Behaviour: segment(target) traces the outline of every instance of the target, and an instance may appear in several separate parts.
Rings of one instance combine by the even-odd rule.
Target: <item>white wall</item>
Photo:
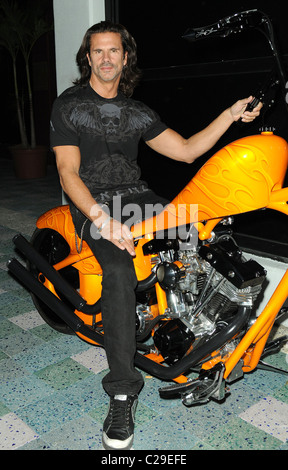
[[[71,86],[73,81],[78,77],[78,69],[76,63],[76,55],[81,44],[84,35],[87,29],[94,24],[105,19],[105,0],[54,0],[53,4],[54,12],[54,21],[56,56],[56,68],[57,90],[58,95],[67,88]]]

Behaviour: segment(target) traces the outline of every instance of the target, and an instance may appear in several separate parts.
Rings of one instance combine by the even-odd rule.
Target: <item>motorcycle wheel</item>
[[[69,245],[63,237],[57,232],[51,229],[36,229],[32,236],[31,241],[32,246],[52,265],[53,265],[61,261],[67,257],[70,251]],[[31,293],[32,300],[38,312],[45,322],[52,328],[58,332],[71,335],[75,334],[73,330],[52,310],[38,297],[35,294]],[[71,266],[65,268],[58,271],[70,284],[75,289],[79,289],[79,275],[77,269]],[[40,273],[37,267],[29,262],[27,266],[30,272],[38,279]],[[61,300],[71,307],[66,299],[58,291],[57,293]]]

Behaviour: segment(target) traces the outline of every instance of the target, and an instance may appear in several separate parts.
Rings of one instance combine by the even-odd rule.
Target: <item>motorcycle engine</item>
[[[246,260],[231,235],[221,235],[216,242],[200,246],[190,242],[163,241],[162,246],[160,240],[150,241],[146,248],[146,253],[151,252],[156,254],[154,269],[160,286],[166,291],[168,307],[165,312],[165,320],[160,321],[154,329],[153,339],[155,347],[165,360],[166,364],[172,364],[208,339],[231,319],[237,312],[240,305],[246,305],[253,306],[262,286],[266,273],[263,267],[253,260]],[[143,320],[144,309],[138,306],[138,318]],[[149,324],[149,307],[145,307],[146,318]]]

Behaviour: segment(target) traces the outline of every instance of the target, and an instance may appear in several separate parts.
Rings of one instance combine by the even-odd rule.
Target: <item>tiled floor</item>
[[[34,307],[28,293],[7,274],[6,262],[13,253],[12,236],[19,231],[29,238],[33,232],[36,218],[43,212],[62,201],[55,169],[50,167],[47,179],[32,181],[19,181],[14,178],[9,160],[0,160],[1,167],[0,210],[0,382],[0,449],[19,449],[23,450],[64,449],[72,450],[101,449],[101,431],[103,419],[106,414],[108,399],[102,389],[101,380],[107,365],[104,351],[90,346],[75,337],[63,335],[52,330],[43,322]],[[177,400],[167,401],[159,398],[158,389],[162,384],[160,380],[145,375],[145,386],[140,395],[136,421],[134,449],[159,450],[254,449],[288,449],[288,376],[261,370],[257,370],[231,385],[231,393],[224,403],[210,402],[205,405],[187,408]],[[288,349],[265,360],[288,371]]]

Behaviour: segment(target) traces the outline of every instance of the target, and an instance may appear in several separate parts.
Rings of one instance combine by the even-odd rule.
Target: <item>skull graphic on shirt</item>
[[[108,104],[108,103],[98,107],[102,124],[105,130],[106,135],[116,134],[119,128],[121,117],[121,108],[112,104]]]

